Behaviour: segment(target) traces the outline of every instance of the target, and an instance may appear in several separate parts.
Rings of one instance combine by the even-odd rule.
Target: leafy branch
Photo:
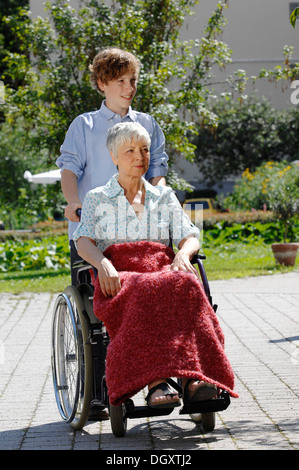
[[[294,29],[295,27],[297,18],[299,14],[299,7],[296,7],[292,12],[290,16],[290,22],[293,27]]]

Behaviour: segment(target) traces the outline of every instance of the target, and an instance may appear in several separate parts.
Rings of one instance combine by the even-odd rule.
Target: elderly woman
[[[173,407],[181,405],[179,397],[168,388],[166,377],[179,377],[183,379],[184,403],[213,398],[217,393],[217,388],[228,390],[232,396],[237,396],[233,391],[233,372],[224,352],[224,338],[215,314],[204,293],[196,270],[190,261],[199,248],[198,231],[185,214],[171,188],[160,186],[153,187],[143,177],[149,167],[150,155],[149,150],[151,141],[148,133],[140,124],[130,122],[118,124],[109,130],[107,146],[118,172],[106,185],[89,191],[84,199],[81,221],[74,235],[74,239],[79,255],[97,269],[98,277],[94,280],[94,311],[96,316],[105,323],[110,339],[107,355],[106,375],[110,404],[118,405],[148,385],[149,391],[146,401],[150,407]],[[171,240],[179,248],[176,256],[169,246]]]

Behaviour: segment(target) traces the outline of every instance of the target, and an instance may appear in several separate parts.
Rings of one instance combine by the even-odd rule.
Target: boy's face
[[[123,75],[118,78],[119,79],[111,80],[107,85],[98,80],[98,85],[100,89],[104,92],[106,100],[106,106],[114,112],[123,116],[127,113],[128,109],[132,102],[137,90],[137,74],[133,72],[128,72]]]

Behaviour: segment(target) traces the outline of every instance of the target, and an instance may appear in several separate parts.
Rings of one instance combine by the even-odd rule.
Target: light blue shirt
[[[84,200],[80,222],[73,236],[75,244],[81,236],[92,238],[102,252],[109,246],[113,244],[144,240],[159,242],[168,246],[171,239],[176,246],[185,238],[191,236],[199,237],[199,229],[194,226],[185,213],[172,189],[164,186],[153,186],[143,178],[143,182],[146,190],[144,208],[140,220],[125,196],[123,188],[119,185],[116,173],[105,186],[96,188],[88,192]]]
[[[56,161],[57,166],[63,170],[66,169],[71,171],[78,177],[78,192],[80,200],[83,201],[85,195],[88,191],[97,187],[105,185],[116,172],[116,168],[112,161],[110,154],[106,146],[106,141],[109,128],[122,121],[125,122],[131,121],[140,123],[148,132],[151,138],[150,157],[150,165],[145,177],[148,180],[153,177],[158,176],[166,176],[168,168],[168,157],[165,151],[165,140],[164,135],[160,127],[153,117],[147,114],[135,111],[130,107],[127,115],[122,118],[106,107],[105,102],[103,102],[99,110],[82,114],[77,117],[71,124],[68,130],[63,144],[61,147],[61,154]],[[71,240],[73,232],[78,224],[73,222],[69,222],[69,237]]]

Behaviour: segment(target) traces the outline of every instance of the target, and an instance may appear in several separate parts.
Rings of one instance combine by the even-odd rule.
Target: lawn
[[[260,242],[247,244],[239,242],[231,242],[222,246],[208,247],[203,251],[207,258],[204,263],[208,279],[213,280],[225,279],[274,274],[278,272],[286,272],[299,269],[299,256],[297,259],[295,268],[289,268],[276,266],[271,250],[271,246]],[[64,267],[56,270],[52,269],[27,270],[13,271],[4,273],[0,273],[0,292],[10,292],[16,294],[26,291],[29,292],[58,292],[64,290],[65,287],[70,284],[70,271]]]
[[[246,244],[235,242],[237,243],[230,243],[221,247],[207,248],[204,252],[207,258],[205,262],[205,267],[209,280],[225,279],[265,275],[291,271],[299,268],[299,260],[297,256],[295,268],[276,265],[271,249],[270,245],[259,243]]]
[[[16,294],[23,292],[58,292],[64,290],[65,287],[70,284],[70,272],[66,269],[58,269],[57,271],[46,269],[41,269],[39,270],[13,271],[6,273],[0,273],[0,292],[8,292]]]

